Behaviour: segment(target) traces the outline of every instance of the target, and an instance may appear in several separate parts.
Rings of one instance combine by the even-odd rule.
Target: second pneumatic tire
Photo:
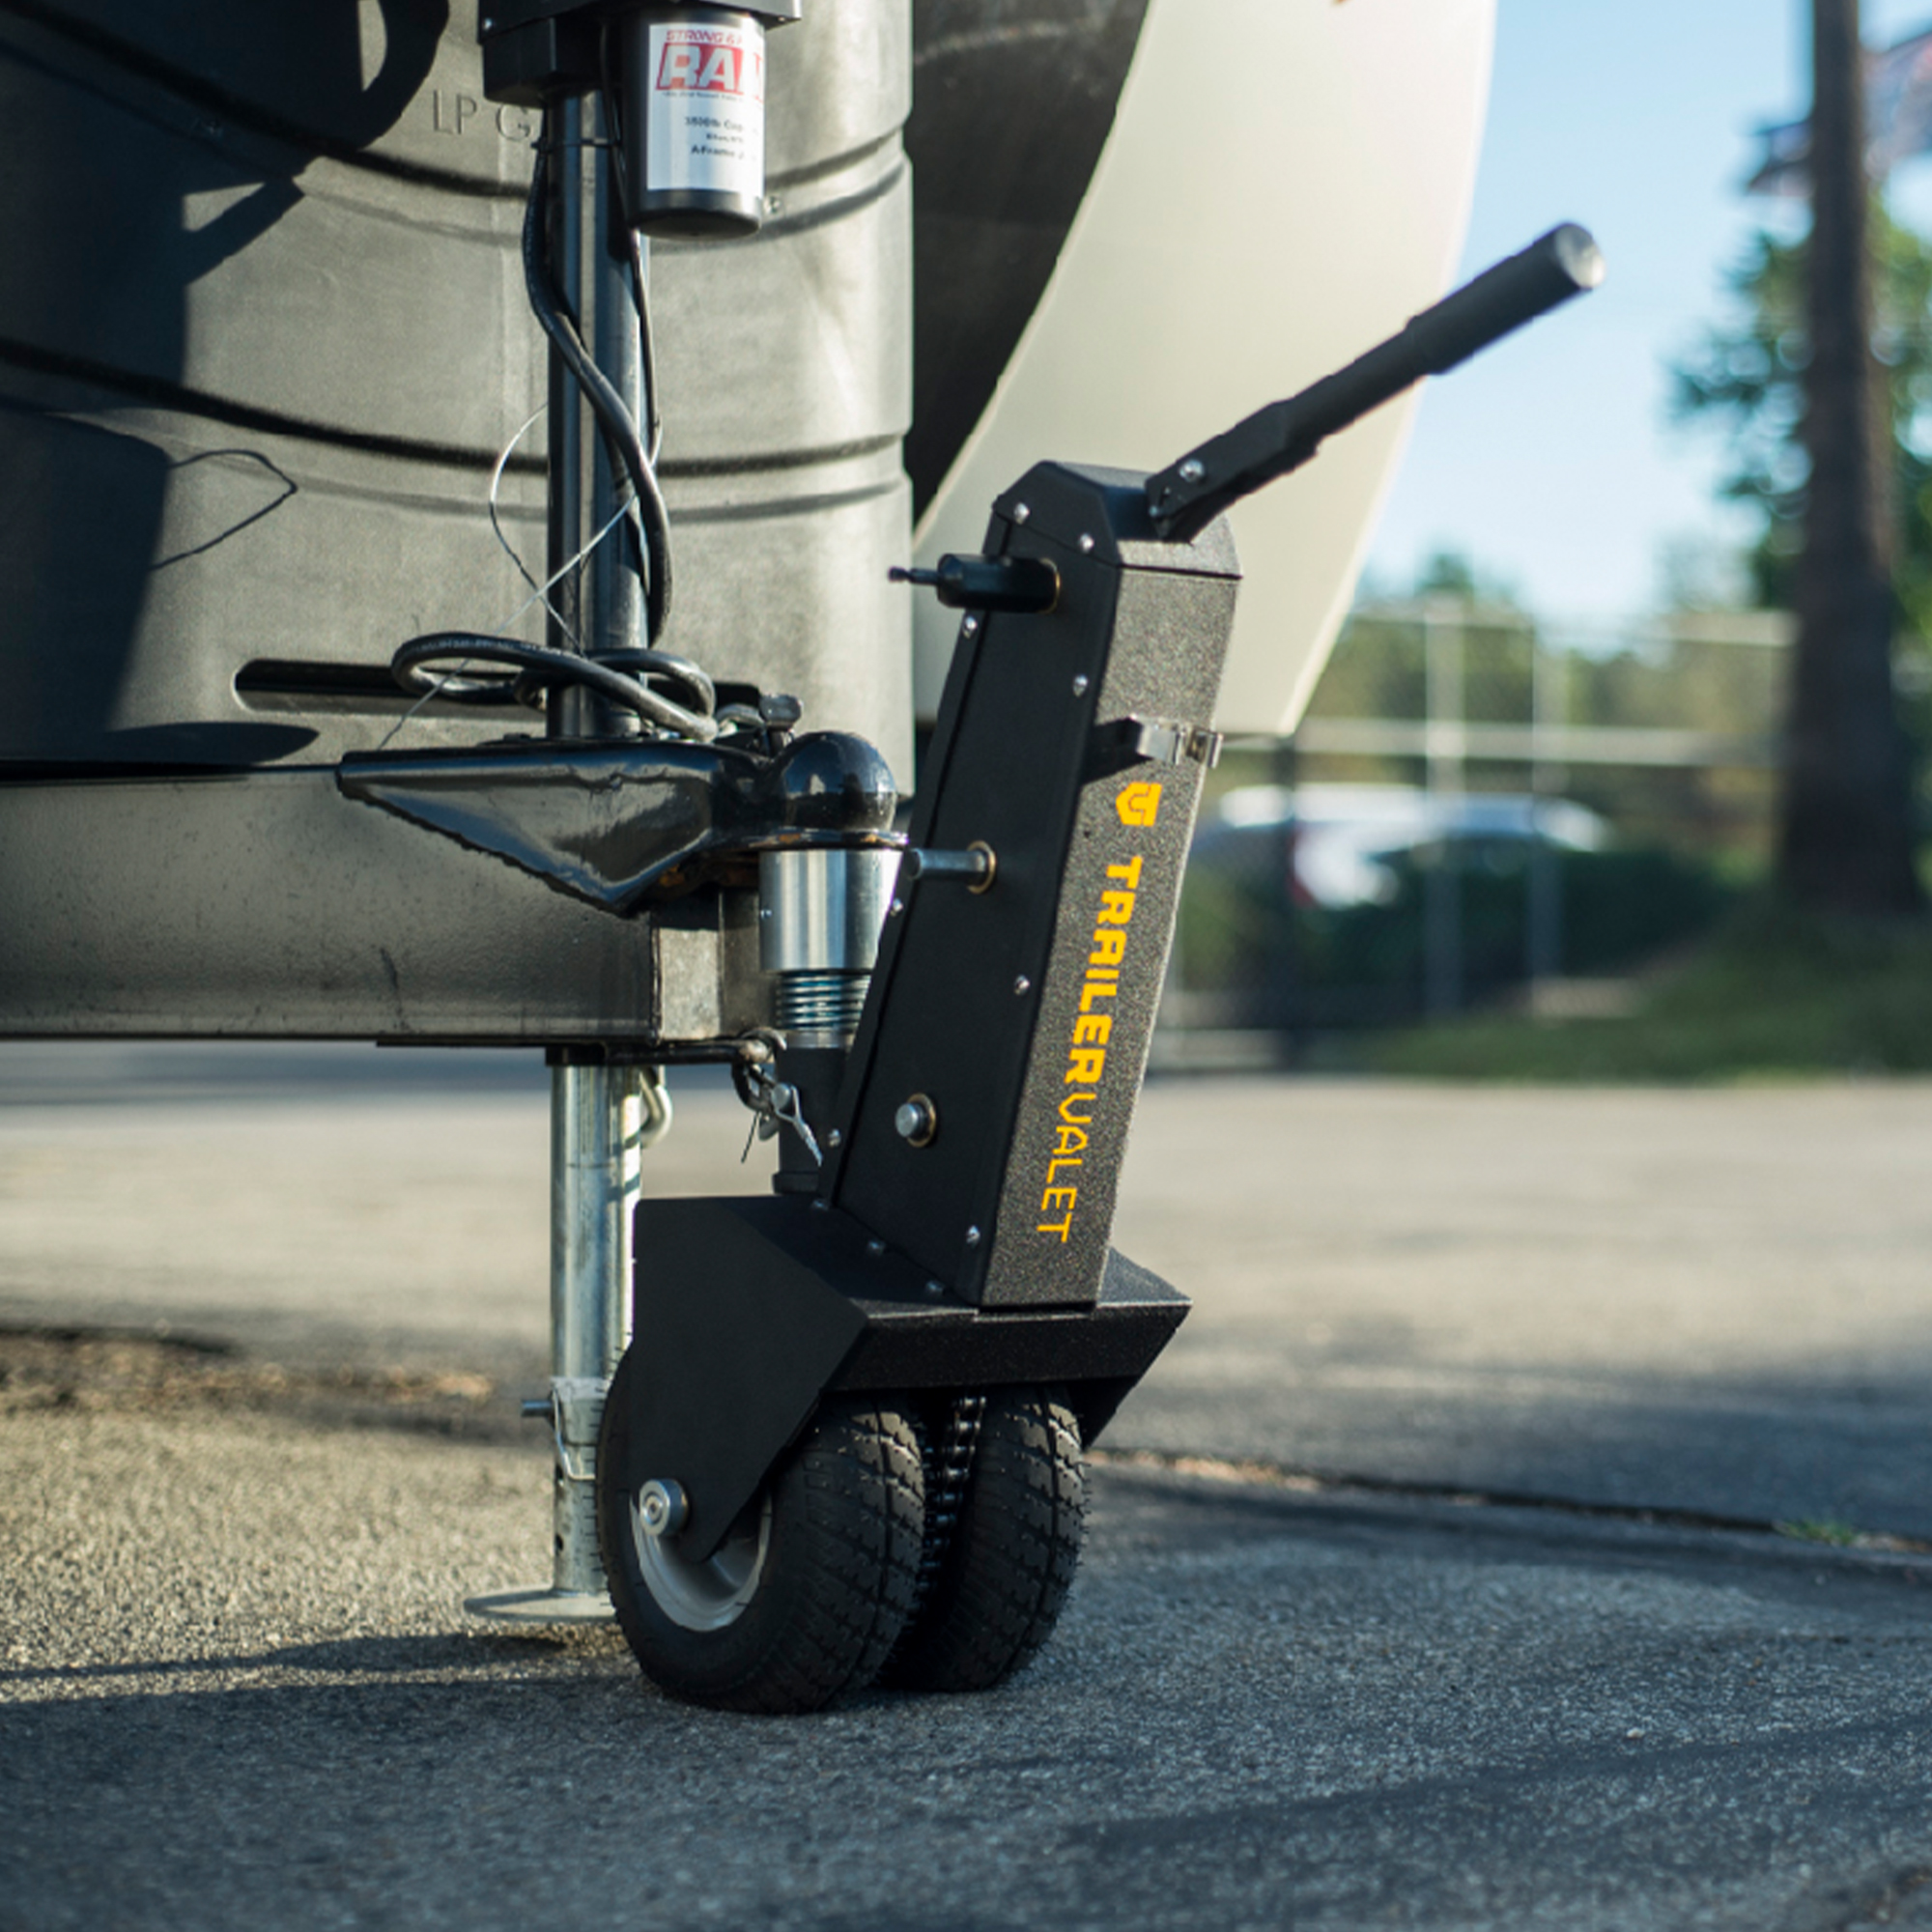
[[[723,1709],[774,1715],[811,1712],[870,1682],[895,1643],[913,1607],[924,1517],[918,1435],[902,1408],[879,1398],[828,1399],[716,1554],[699,1564],[682,1558],[668,1539],[652,1539],[643,1532],[635,1495],[599,1481],[599,1544],[617,1621],[644,1674],[672,1696]],[[611,1389],[598,1459],[601,1470],[622,1466],[613,1437],[625,1415],[624,1364]]]
[[[1053,1632],[1073,1577],[1084,1532],[1085,1486],[1079,1423],[1057,1390],[1011,1387],[987,1394],[957,1513],[919,1607],[878,1680],[888,1688],[931,1692],[969,1692],[991,1689],[1029,1663]]]

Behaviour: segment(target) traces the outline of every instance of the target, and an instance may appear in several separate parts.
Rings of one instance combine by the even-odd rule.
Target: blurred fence
[[[1699,932],[1768,859],[1789,619],[1773,611],[1685,614],[1617,634],[1548,627],[1514,610],[1452,597],[1364,607],[1352,616],[1293,741],[1233,747],[1210,781],[1188,875],[1156,1050],[1162,1060],[1246,1058],[1301,1032],[1391,1025],[1514,998],[1549,1012],[1610,1009],[1634,966]]]

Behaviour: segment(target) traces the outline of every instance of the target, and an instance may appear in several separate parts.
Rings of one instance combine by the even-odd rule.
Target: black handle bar
[[[1411,320],[1399,334],[1292,398],[1269,405],[1151,477],[1146,489],[1158,534],[1172,541],[1189,541],[1234,502],[1311,461],[1324,439],[1346,428],[1429,375],[1444,373],[1517,328],[1602,282],[1605,261],[1587,229],[1565,223]]]

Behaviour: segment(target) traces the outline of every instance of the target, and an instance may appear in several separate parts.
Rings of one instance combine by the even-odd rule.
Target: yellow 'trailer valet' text
[[[1090,953],[1069,1041],[1065,1085],[1071,1090],[1059,1104],[1055,1150],[1048,1163],[1039,1209],[1044,1217],[1036,1230],[1066,1241],[1077,1210],[1080,1174],[1107,1060],[1128,928],[1132,923],[1143,866],[1142,857],[1106,867],[1109,886],[1102,891]]]

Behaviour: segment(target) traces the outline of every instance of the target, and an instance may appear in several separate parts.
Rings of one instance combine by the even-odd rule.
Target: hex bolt
[[[644,1484],[639,1493],[638,1512],[640,1524],[645,1534],[653,1539],[674,1534],[683,1527],[689,1517],[689,1502],[681,1485],[668,1479],[651,1479]]]
[[[929,1096],[916,1093],[901,1103],[895,1115],[895,1127],[899,1136],[916,1149],[930,1145],[936,1137],[939,1123],[936,1106]]]

